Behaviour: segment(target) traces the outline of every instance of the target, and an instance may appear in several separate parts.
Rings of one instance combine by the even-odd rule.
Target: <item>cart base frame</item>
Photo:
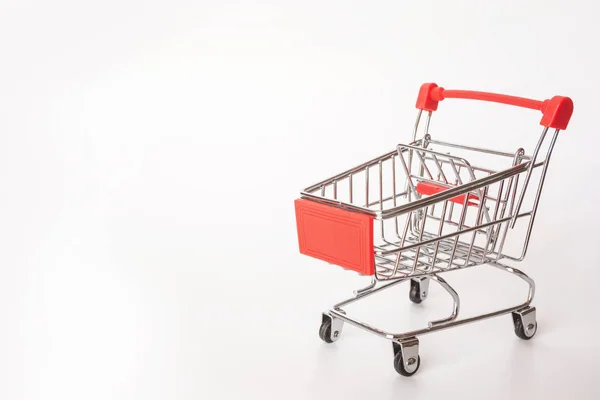
[[[525,302],[511,307],[462,319],[458,319],[460,308],[460,299],[458,293],[441,277],[437,273],[421,277],[407,277],[377,286],[378,281],[374,279],[369,286],[354,292],[354,297],[335,304],[333,308],[323,314],[320,335],[325,342],[331,343],[339,339],[345,322],[381,337],[392,341],[394,353],[394,366],[398,373],[405,376],[410,376],[418,370],[420,364],[418,336],[453,327],[511,313],[516,334],[519,338],[527,340],[533,337],[537,330],[536,313],[536,308],[530,305],[533,300],[535,292],[535,283],[533,279],[518,269],[494,261],[486,264],[507,272],[527,282],[529,289]],[[343,307],[369,296],[407,281],[411,282],[410,300],[418,304],[428,296],[429,280],[435,281],[450,294],[453,300],[452,312],[447,318],[430,321],[427,327],[402,333],[392,333],[381,330],[347,315]]]

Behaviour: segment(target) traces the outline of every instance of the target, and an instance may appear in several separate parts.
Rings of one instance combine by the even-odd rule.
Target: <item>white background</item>
[[[597,376],[600,369],[597,207],[598,139],[598,8],[595,1],[296,1],[64,1],[1,0],[0,5],[0,258],[0,399],[289,399],[442,398],[599,398]],[[568,130],[558,139],[528,257],[520,267],[537,280],[538,334],[528,343],[515,338],[509,315],[421,338],[422,369],[409,380],[393,371],[391,344],[347,325],[339,342],[326,346],[317,336],[321,312],[367,282],[353,274],[298,254],[293,203],[302,188],[384,152],[410,139],[419,84],[432,81],[449,88],[487,90],[538,98],[561,94],[573,97],[576,109]],[[539,134],[539,115],[532,111],[446,101],[435,116],[431,132],[437,138],[513,151],[521,146],[531,150]],[[447,295],[432,285],[431,297],[421,307],[410,304],[404,287],[356,308],[369,321],[399,330],[418,326],[449,311]],[[465,315],[520,301],[526,287],[482,267],[447,276],[462,295]]]

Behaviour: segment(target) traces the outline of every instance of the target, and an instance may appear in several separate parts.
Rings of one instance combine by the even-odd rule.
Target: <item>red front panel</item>
[[[295,206],[300,253],[353,270],[365,275],[374,275],[373,225],[373,217],[368,215],[349,211],[304,199],[296,199]]]

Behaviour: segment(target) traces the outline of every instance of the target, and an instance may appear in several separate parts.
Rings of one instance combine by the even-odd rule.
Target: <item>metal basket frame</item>
[[[511,153],[456,144],[432,139],[429,130],[433,110],[424,107],[418,111],[411,142],[335,176],[312,185],[301,192],[301,198],[372,217],[376,238],[373,248],[375,270],[369,285],[354,292],[354,297],[336,304],[322,316],[321,338],[327,342],[338,340],[344,321],[393,342],[396,370],[403,375],[412,375],[420,366],[417,336],[435,331],[505,314],[512,313],[517,335],[525,339],[530,339],[537,330],[536,309],[530,306],[535,294],[535,282],[522,271],[506,265],[502,261],[521,262],[526,255],[550,160],[560,129],[552,123],[544,127],[532,155],[527,155],[521,147]],[[429,322],[427,327],[409,332],[397,333],[386,332],[348,315],[342,307],[404,282],[411,282],[411,301],[420,302],[427,298],[430,281],[435,281],[448,292],[453,300],[452,313],[446,318]],[[527,282],[529,290],[523,303],[459,320],[460,296],[440,274],[454,270],[483,265],[488,265],[509,273]],[[511,255],[505,249],[506,238],[521,218],[527,222],[520,252]],[[505,167],[501,169],[473,165],[466,158],[450,154],[455,150],[476,154],[481,158],[503,162]],[[535,189],[532,201],[525,201],[530,186]],[[423,195],[423,189],[440,191],[430,195]],[[419,128],[425,115],[425,122],[419,139]],[[545,144],[545,157],[540,161],[540,153]],[[547,134],[554,127],[552,136]]]

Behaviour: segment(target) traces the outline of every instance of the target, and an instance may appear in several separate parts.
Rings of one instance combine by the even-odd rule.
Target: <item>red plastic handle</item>
[[[438,86],[434,83],[426,83],[421,86],[417,100],[416,107],[422,110],[429,111],[437,111],[438,103],[443,100],[449,98],[469,99],[500,103],[537,110],[541,111],[543,115],[540,124],[547,127],[563,130],[566,129],[573,111],[573,101],[568,97],[558,96],[542,101],[519,97],[492,93],[462,90],[447,90]]]

